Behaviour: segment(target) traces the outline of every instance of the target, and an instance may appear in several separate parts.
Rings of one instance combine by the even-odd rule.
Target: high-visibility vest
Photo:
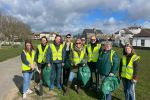
[[[50,47],[52,51],[52,55],[53,61],[58,60],[56,59],[61,60],[62,60],[62,53],[63,45],[61,44],[58,51],[57,50],[54,44],[52,44],[54,43],[50,44]]]
[[[96,48],[95,46],[92,53],[91,43],[90,42],[87,46],[88,54],[88,62],[93,61],[93,62],[97,62],[97,60],[99,56],[99,51],[101,47],[101,44],[97,44]]]
[[[43,52],[42,47],[42,45],[41,44],[37,46],[38,50],[39,50],[38,59],[38,63],[41,63],[43,61],[45,64],[46,62],[46,58],[47,54],[48,44],[46,46]]]
[[[121,76],[122,78],[126,78],[130,80],[134,79],[133,78],[133,62],[140,58],[139,56],[135,55],[132,56],[127,66],[126,65],[126,57],[124,54],[122,57],[122,69]]]
[[[75,50],[72,49],[73,53],[73,60],[74,60],[76,64],[80,63],[83,58],[84,58],[85,50],[84,49],[81,51],[80,58],[78,54]],[[73,63],[70,64],[73,65]]]
[[[111,66],[113,66],[113,54],[116,52],[113,50],[111,50],[110,58],[111,62]],[[101,53],[100,56],[102,53],[101,51]]]
[[[28,64],[32,64],[30,65],[34,64],[35,51],[33,49],[31,52],[31,57],[29,53],[24,50],[23,51],[24,53],[28,62],[30,63]],[[32,68],[22,62],[22,71],[26,71],[31,69]],[[34,68],[36,68],[35,65]]]
[[[87,45],[84,45],[84,49],[86,53],[86,51]]]
[[[66,42],[65,40],[63,43],[63,48],[65,46]],[[70,42],[71,46],[72,49],[73,46],[73,42]]]

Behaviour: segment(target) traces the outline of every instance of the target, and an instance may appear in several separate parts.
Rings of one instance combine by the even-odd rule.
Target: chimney
[[[93,31],[96,32],[95,35],[97,35],[97,34],[96,28],[93,28]]]

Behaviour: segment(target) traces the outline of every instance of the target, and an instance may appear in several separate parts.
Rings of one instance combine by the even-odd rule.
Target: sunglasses
[[[81,39],[81,41],[85,41],[85,39]]]
[[[75,43],[78,44],[82,44],[80,43]]]
[[[72,37],[68,37],[66,38],[70,38]]]
[[[95,41],[97,39],[91,39],[91,41]]]

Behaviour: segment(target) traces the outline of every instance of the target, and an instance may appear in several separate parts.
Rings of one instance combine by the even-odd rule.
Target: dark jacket
[[[22,50],[21,56],[21,60],[24,64],[29,66],[29,62],[28,62],[25,54]],[[24,72],[32,72],[32,69],[25,71],[21,71]],[[36,58],[34,58],[34,62],[36,62]],[[31,56],[32,56],[31,52],[30,55]],[[30,65],[30,67],[31,67],[31,66]]]
[[[139,68],[139,59],[137,59],[137,60],[133,62],[133,79],[135,79],[136,81],[137,77]],[[133,53],[129,54],[128,57],[125,53],[126,57],[126,65],[129,65],[127,64],[131,61],[130,60],[133,55]],[[122,59],[121,57],[120,63],[119,72],[119,76],[121,76],[122,68]]]
[[[65,57],[65,51],[63,47],[62,54],[62,60],[58,60],[58,59],[52,62],[55,63],[64,63]],[[52,51],[50,47],[48,47],[47,54],[47,58],[46,56],[47,62],[47,64],[50,63],[50,54]],[[55,43],[55,39],[53,42],[53,44],[54,44],[57,51],[59,50],[60,46],[60,45]]]
[[[36,56],[35,54],[36,59],[36,63],[38,63],[38,60],[39,50],[40,49],[36,48]],[[44,46],[41,42],[42,50],[43,51],[44,51],[46,46],[47,45]],[[44,63],[43,60],[42,63]]]
[[[116,52],[114,53],[112,58],[113,62],[113,66],[111,65],[111,61],[110,57],[111,53],[111,48],[109,51],[105,52],[105,48],[102,52],[101,56],[100,54],[97,62],[96,70],[97,69],[98,69],[100,73],[100,75],[108,76],[110,72],[111,73],[115,74],[117,72],[119,63],[119,60]]]
[[[74,72],[78,72],[78,66],[75,66],[75,61],[73,59],[73,52],[74,51],[70,50],[69,59],[72,64],[73,62],[73,66],[71,66],[71,70],[69,71]],[[78,54],[79,57],[81,53],[81,51],[75,47],[75,43],[73,46],[73,48]],[[85,62],[83,63],[87,64],[87,62],[88,58],[86,53],[84,54]],[[82,47],[84,46],[80,47],[83,48],[81,50],[85,49]]]

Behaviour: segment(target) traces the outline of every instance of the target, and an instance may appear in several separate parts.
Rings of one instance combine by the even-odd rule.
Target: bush
[[[16,44],[12,46],[14,47],[12,48],[18,48],[20,46]]]

